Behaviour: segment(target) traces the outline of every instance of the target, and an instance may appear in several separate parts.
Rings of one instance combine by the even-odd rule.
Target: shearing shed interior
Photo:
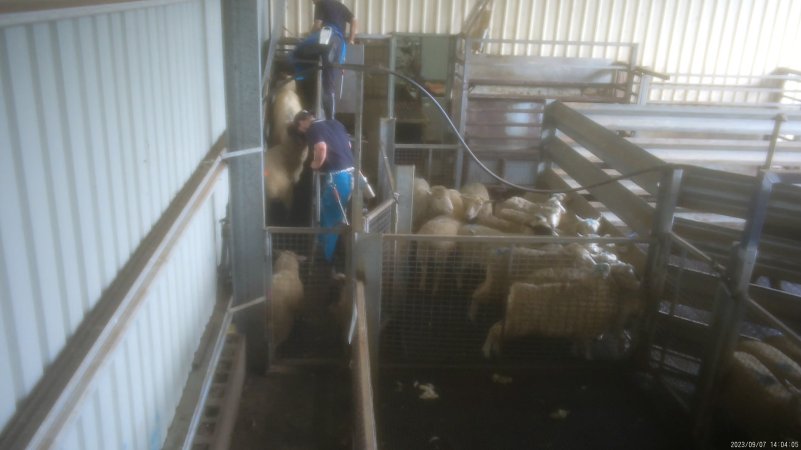
[[[801,49],[801,1],[787,0],[0,0],[0,254],[0,449],[186,449],[641,449],[798,448],[801,440]]]

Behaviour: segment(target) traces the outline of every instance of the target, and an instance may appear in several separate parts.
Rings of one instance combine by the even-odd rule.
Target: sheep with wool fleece
[[[271,279],[270,300],[270,306],[273,335],[275,349],[286,340],[290,333],[297,315],[302,308],[304,293],[304,288],[299,275],[299,264],[307,259],[290,251],[281,251],[273,266],[273,274]]]
[[[429,264],[433,264],[437,268],[443,268],[451,254],[457,249],[457,243],[453,240],[444,239],[449,236],[457,236],[462,223],[459,221],[447,215],[440,215],[428,221],[422,225],[418,233],[422,235],[435,235],[443,237],[443,239],[419,241],[417,247],[416,259],[418,265],[421,269],[422,273],[419,286],[420,291],[424,292],[426,288]],[[435,274],[432,290],[432,294],[436,293],[439,285],[440,278],[439,274]]]
[[[486,263],[485,278],[472,295],[467,317],[474,322],[480,305],[499,303],[503,301],[512,283],[524,280],[531,273],[536,270],[555,267],[571,268],[591,268],[595,266],[595,262],[586,249],[577,244],[556,245],[541,249],[536,249],[520,247],[497,249],[491,254]]]

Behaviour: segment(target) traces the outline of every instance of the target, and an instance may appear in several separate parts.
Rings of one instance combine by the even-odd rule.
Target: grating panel
[[[342,339],[341,327],[335,319],[334,308],[345,281],[333,279],[333,271],[345,272],[345,235],[342,230],[334,231],[340,238],[334,262],[330,263],[325,260],[321,244],[318,239],[320,229],[304,228],[268,229],[273,266],[268,310],[273,315],[267,319],[272,361],[279,362],[295,359],[324,358],[340,355]],[[281,286],[294,286],[276,266],[277,259],[286,251],[290,251],[300,257],[297,274],[303,290],[299,301],[290,294],[281,294],[286,291]]]
[[[364,219],[364,231],[370,233],[389,233],[394,232],[395,227],[396,209],[397,206],[394,200],[388,200],[378,206],[367,214]]]
[[[621,328],[627,318],[639,310],[639,282],[634,278],[631,285],[623,286],[609,271],[609,265],[597,264],[587,249],[579,244],[542,244],[527,246],[513,245],[497,240],[474,237],[449,240],[415,236],[385,236],[383,245],[382,318],[381,354],[384,363],[472,364],[485,362],[487,356],[510,362],[525,363],[547,360],[561,360],[587,354],[612,356],[621,342],[597,341],[599,335]]]
[[[425,178],[431,185],[453,186],[455,183],[454,174],[456,159],[456,149],[440,149],[418,148],[411,149],[403,148],[397,148],[395,151],[395,165],[414,165],[416,176]]]

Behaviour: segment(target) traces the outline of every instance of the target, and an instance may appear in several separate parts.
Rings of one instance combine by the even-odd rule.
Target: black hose
[[[398,72],[384,67],[353,64],[332,64],[334,68],[372,73],[378,73],[392,75],[407,82],[429,98],[440,113],[469,155],[479,167],[496,180],[505,185],[522,191],[545,194],[566,193],[571,193],[589,189],[612,183],[620,180],[627,179],[646,173],[662,170],[672,166],[668,164],[663,164],[642,169],[615,176],[603,181],[566,189],[538,189],[520,185],[506,180],[494,172],[479,159],[469,146],[448,114],[428,90],[410,77]],[[316,70],[320,70],[321,66],[315,66],[297,74],[305,74]],[[298,61],[317,65],[320,61],[310,60],[299,60]],[[293,80],[289,79],[279,83],[280,86]]]

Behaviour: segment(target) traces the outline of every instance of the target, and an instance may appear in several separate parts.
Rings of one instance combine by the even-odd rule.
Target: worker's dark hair
[[[300,110],[294,117],[293,121],[293,125],[297,125],[300,121],[309,119],[310,118],[315,118],[314,114],[307,110]]]

